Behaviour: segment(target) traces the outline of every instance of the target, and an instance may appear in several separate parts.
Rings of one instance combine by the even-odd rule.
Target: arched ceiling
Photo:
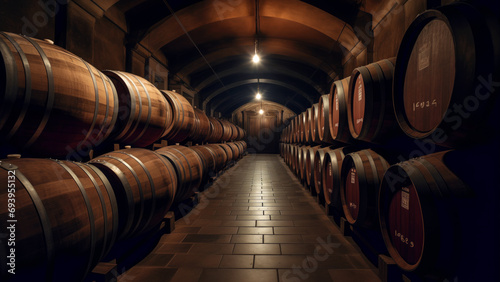
[[[140,45],[154,53],[161,52],[168,60],[169,75],[179,78],[197,93],[199,103],[208,113],[221,112],[223,116],[229,116],[232,111],[254,100],[258,85],[267,100],[285,105],[298,114],[318,101],[319,96],[327,92],[333,79],[343,76],[342,62],[360,43],[354,31],[362,0],[332,0],[328,1],[314,0],[207,0],[203,1],[189,0],[95,0],[103,2],[102,6],[113,7],[123,12],[126,18],[129,34],[127,38],[128,46]],[[255,50],[256,39],[261,62],[257,64],[250,62]],[[363,0],[378,2],[382,0]]]

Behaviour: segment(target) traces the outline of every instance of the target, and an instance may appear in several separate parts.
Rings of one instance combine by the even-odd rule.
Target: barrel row
[[[457,177],[457,172],[466,175],[474,165],[463,163],[466,159],[462,151],[448,151],[432,154],[391,165],[386,159],[393,159],[370,149],[360,150],[354,147],[312,146],[296,144],[282,144],[281,152],[284,162],[311,193],[324,199],[324,203],[333,215],[345,218],[347,222],[355,227],[379,232],[387,249],[387,254],[391,256],[399,267],[404,271],[425,275],[431,274],[440,277],[446,277],[458,271],[458,260],[466,261],[476,257],[464,254],[467,244],[461,234],[482,235],[471,230],[471,226],[484,226],[484,221],[460,223],[460,218],[474,218],[474,210],[485,209],[484,203],[491,193],[483,182],[490,183],[495,178],[485,177],[481,180],[471,176],[476,193],[462,180],[465,176]],[[475,252],[476,248],[469,248],[468,252]],[[487,172],[493,169],[482,168]],[[465,209],[464,204],[470,207]]]
[[[181,146],[169,146],[153,151],[141,148],[133,148],[110,152],[85,163],[47,159],[35,159],[25,158],[0,160],[0,181],[7,186],[0,191],[0,213],[2,230],[8,230],[9,225],[14,226],[16,275],[11,275],[2,267],[2,281],[82,281],[89,271],[119,244],[155,230],[160,224],[168,211],[208,185],[210,180],[221,174],[227,165],[237,161],[245,154],[247,146],[243,140],[232,143],[203,145],[189,147]],[[2,249],[10,250],[7,240],[2,240]]]
[[[397,138],[403,140],[422,139],[450,148],[462,148],[486,142],[498,136],[499,101],[493,93],[498,87],[500,59],[500,23],[486,11],[482,11],[468,3],[458,3],[426,11],[418,16],[407,29],[396,58],[388,58],[354,69],[350,76],[332,83],[329,94],[321,96],[318,102],[292,119],[282,133],[281,142],[288,143],[317,144],[334,144],[338,142],[352,144],[356,141],[385,144]]]
[[[3,78],[0,87],[0,145],[9,147],[19,152],[29,152],[32,156],[66,158],[76,152],[85,156],[93,148],[113,143],[138,147],[146,147],[158,141],[165,140],[175,143],[191,141],[195,143],[210,142],[215,143],[243,139],[245,135],[244,130],[230,122],[208,117],[203,111],[192,107],[188,100],[174,91],[160,91],[149,81],[136,75],[120,71],[100,71],[79,57],[63,49],[48,42],[6,32],[0,32],[0,59]]]

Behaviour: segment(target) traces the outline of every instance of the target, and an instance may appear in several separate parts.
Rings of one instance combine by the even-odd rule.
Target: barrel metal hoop
[[[55,262],[55,246],[52,230],[52,226],[46,210],[44,205],[38,194],[35,189],[26,177],[18,170],[16,172],[16,177],[21,183],[24,187],[29,195],[33,203],[38,214],[43,231],[44,238],[47,254],[47,266],[46,281],[53,281]]]
[[[137,129],[140,123],[140,121],[142,114],[142,98],[140,94],[139,90],[137,86],[132,80],[132,79],[127,76],[125,76],[127,80],[129,80],[131,85],[135,90],[136,95],[137,93],[138,108],[139,110],[136,122],[132,129],[131,129],[129,133],[124,139],[127,139],[133,136],[133,135]],[[131,144],[133,144],[133,142],[128,142]],[[135,98],[134,96],[134,100],[135,102]]]
[[[131,166],[125,161],[124,160],[114,156],[110,155],[106,155],[102,156],[105,157],[113,159],[119,162],[124,165],[127,169],[129,169],[136,181],[138,185],[139,191],[140,201],[141,205],[140,206],[140,210],[139,214],[137,218],[141,219],[143,217],[144,211],[144,198],[142,185],[139,178],[137,174]],[[131,231],[131,233],[135,233],[137,230],[140,220],[136,223],[136,224]]]
[[[434,179],[436,183],[439,188],[437,191],[433,189],[432,192],[433,194],[437,194],[442,198],[446,198],[451,193],[450,188],[446,183],[442,176],[436,168],[435,166],[425,159],[422,158],[417,160],[432,176]]]
[[[3,128],[4,124],[8,119],[11,112],[17,96],[18,89],[17,80],[18,82],[17,73],[17,67],[15,59],[7,44],[2,40],[0,40],[0,60],[5,68],[5,82],[6,84],[5,89],[0,89],[1,91],[5,91],[5,95],[4,100],[0,109],[0,113],[3,113],[0,117],[0,128]],[[12,43],[11,37],[1,31],[0,34],[4,36]],[[13,46],[17,49],[16,45]],[[31,85],[31,79],[30,82]]]
[[[135,79],[140,83],[144,90],[148,101],[148,115],[147,120],[145,124],[141,133],[132,141],[130,143],[134,144],[136,142],[144,135],[148,128],[151,120],[152,107],[151,98],[149,93],[142,81],[137,77],[134,76]],[[142,106],[141,109],[142,111]],[[158,138],[160,137],[159,135]]]
[[[87,68],[89,72],[93,82],[94,87],[95,99],[95,107],[93,119],[92,123],[85,138],[79,144],[83,144],[89,137],[92,133],[94,129],[96,123],[99,110],[99,91],[96,79],[91,66],[85,61],[81,58],[79,58],[85,65]]]
[[[113,189],[108,179],[98,168],[91,164],[84,164],[96,173],[103,183],[107,192],[110,202],[112,212],[113,216],[113,228],[110,242],[107,250],[104,251],[105,254],[109,252],[114,245],[115,241],[116,241],[119,224],[118,217],[118,207],[115,194]]]
[[[81,193],[85,203],[87,207],[87,211],[89,219],[90,231],[90,241],[91,245],[88,263],[86,269],[85,273],[88,273],[92,264],[92,260],[94,256],[96,242],[95,233],[95,218],[93,214],[93,210],[87,193],[82,183],[76,174],[67,165],[62,162],[57,160],[52,160],[61,166],[73,179],[77,185]]]
[[[55,89],[53,72],[51,64],[49,59],[42,48],[33,40],[25,36],[23,37],[31,43],[40,55],[44,64],[46,71],[48,82],[48,86],[47,101],[45,111],[42,119],[37,129],[30,139],[23,148],[29,148],[40,136],[48,121],[53,108],[54,101],[55,97]]]
[[[181,115],[182,119],[181,122],[181,126],[181,128],[180,126],[181,129],[184,124],[184,117],[185,117],[183,104],[181,100],[179,99],[177,95],[174,95],[174,97],[178,102],[179,103],[183,114]],[[177,134],[179,131],[178,129]],[[180,116],[180,113],[179,114]]]
[[[106,136],[104,136],[103,132],[104,130],[108,130],[109,132],[108,125],[108,119],[110,119],[110,117],[108,117],[109,113],[109,94],[105,78],[103,77],[103,73],[97,70],[101,80],[102,81],[106,97],[106,106],[105,115],[102,122],[100,126],[100,129],[97,135],[98,136],[102,136],[102,141],[104,140]]]
[[[144,228],[148,226],[153,216],[154,211],[156,208],[156,189],[152,178],[147,168],[141,160],[133,155],[123,151],[117,151],[116,153],[124,154],[135,160],[142,168],[146,174],[150,183],[151,189],[152,205],[151,212],[144,226]],[[144,231],[144,230],[145,229],[141,230]]]
[[[100,175],[101,179],[107,179],[99,168],[99,164],[111,170],[118,178],[122,184],[124,189],[125,197],[127,198],[127,202],[130,214],[135,214],[135,210],[134,201],[130,185],[127,178],[121,170],[114,164],[104,160],[92,160],[88,163],[90,167]],[[122,233],[129,232],[132,227],[133,221],[133,217],[128,217],[123,227]],[[113,195],[113,198],[118,200],[110,183],[111,189],[107,188],[109,195]],[[115,210],[117,214],[121,211],[118,210],[118,203],[115,203]],[[117,226],[115,227],[119,228],[119,224],[114,226]],[[98,166],[95,169],[94,166]]]
[[[93,184],[100,200],[103,214],[104,228],[104,236],[103,241],[107,243],[107,239],[108,233],[106,232],[108,228],[108,222],[107,217],[106,204],[101,190],[99,186],[99,185],[95,179],[90,173],[88,169],[83,164],[74,162],[72,162],[85,172]],[[101,253],[99,257],[99,261],[104,255],[104,251],[106,249],[102,248]]]
[[[22,108],[16,121],[12,127],[10,132],[7,134],[6,139],[9,140],[17,131],[24,120],[30,103],[32,91],[32,86],[31,71],[29,63],[26,55],[18,43],[9,35],[1,31],[0,34],[4,36],[9,40],[16,50],[21,59],[23,65],[25,77],[25,94]],[[17,82],[17,71],[14,75],[13,81]],[[5,121],[0,121],[0,127],[1,129]],[[11,109],[10,107],[7,111],[7,117],[11,110]],[[4,42],[0,42],[0,49],[2,44]],[[0,110],[1,113],[4,110]]]
[[[135,99],[135,95],[130,95],[130,110],[127,122],[123,128],[123,131],[119,133],[116,137],[116,139],[124,139],[127,137],[124,137],[128,131],[129,131],[132,126],[133,122],[133,117],[135,113],[136,104]],[[129,82],[129,79],[117,71],[106,71],[114,76],[114,78],[123,84],[127,90],[132,88],[130,87],[132,87]],[[119,103],[118,106],[120,106]],[[116,107],[116,102],[115,105]]]

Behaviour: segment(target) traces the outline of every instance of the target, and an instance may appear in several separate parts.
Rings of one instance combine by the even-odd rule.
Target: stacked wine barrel
[[[160,91],[146,79],[130,73],[109,70],[101,72],[77,56],[48,42],[6,32],[0,32],[0,59],[3,78],[0,96],[0,146],[36,157],[49,157],[70,159],[74,156],[87,157],[91,149],[116,143],[123,146],[128,145],[144,148],[164,140],[174,143],[185,143],[191,141],[198,144],[209,142],[216,143],[243,140],[246,131],[227,121],[207,117],[203,111],[193,108],[189,101],[181,95],[172,91]]]
[[[9,199],[15,199],[15,209],[3,204],[0,209],[0,219],[3,224],[9,221],[15,222],[16,246],[15,257],[16,275],[11,275],[2,267],[2,281],[35,281],[40,279],[50,281],[81,281],[94,266],[110,252],[117,243],[157,230],[168,210],[192,196],[195,192],[205,188],[209,180],[222,173],[228,164],[235,162],[243,156],[247,146],[245,140],[230,143],[193,146],[167,146],[154,151],[141,148],[134,148],[115,151],[97,157],[86,163],[31,158],[8,159],[0,160],[0,182],[9,184],[9,189],[0,190],[0,201],[7,203]],[[2,247],[7,250],[7,240]]]
[[[288,126],[282,131],[280,153],[286,163],[304,185],[315,194],[323,196],[322,201],[334,215],[344,218],[357,236],[379,234],[385,248],[380,254],[390,255],[405,275],[418,281],[436,280],[487,280],[495,275],[495,270],[500,260],[498,243],[494,247],[485,241],[486,237],[496,242],[500,235],[497,222],[472,217],[480,211],[487,215],[498,199],[500,192],[485,187],[497,186],[493,171],[498,171],[498,144],[500,129],[498,125],[499,100],[493,93],[498,87],[500,63],[500,23],[487,12],[466,3],[457,3],[421,13],[409,27],[402,41],[397,58],[388,58],[355,69],[350,76],[333,82],[329,94],[321,96],[318,103],[290,120]],[[478,163],[488,164],[484,174],[479,173]],[[475,230],[490,230],[491,232],[475,232]],[[366,244],[368,237],[360,240]],[[400,149],[408,144],[408,150]],[[476,160],[472,164],[467,158]]]

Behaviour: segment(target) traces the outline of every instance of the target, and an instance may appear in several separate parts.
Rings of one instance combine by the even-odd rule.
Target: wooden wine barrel
[[[348,117],[347,110],[349,87],[351,77],[348,77],[341,80],[338,80],[332,83],[331,90],[329,96],[329,107],[330,111],[329,120],[330,132],[332,139],[338,141],[346,143],[352,143],[353,139],[349,130]]]
[[[230,139],[231,140],[236,141],[238,138],[239,134],[237,126],[232,123],[229,123],[231,127],[232,131],[232,135]]]
[[[105,175],[110,182],[114,190],[118,204],[118,210],[120,219],[119,230],[119,239],[122,240],[138,236],[150,230],[159,224],[170,207],[178,190],[177,189],[178,180],[173,166],[161,156],[149,150],[138,148],[134,148],[111,152],[93,159],[89,163],[96,167]]]
[[[297,124],[298,116],[296,116],[292,119],[291,126],[291,130],[290,135],[291,133],[290,143],[295,143],[297,142],[296,138],[297,134]]]
[[[166,100],[155,86],[145,79],[136,75],[124,72],[107,70],[103,72],[111,79],[117,91],[120,110],[119,113],[119,118],[116,124],[114,140],[122,144],[143,147],[150,145],[162,137],[166,135],[166,129],[172,122],[172,118],[171,111]]]
[[[8,143],[22,151],[30,151],[33,155],[69,158],[76,150],[81,157],[87,156],[90,149],[106,141],[114,128],[118,115],[118,100],[116,90],[108,77],[82,59],[59,47],[47,42],[10,33],[0,32],[0,72],[2,76],[0,83],[0,143]]]
[[[299,178],[303,181],[305,182],[306,180],[306,160],[307,154],[311,146],[301,146],[299,150],[298,169]]]
[[[205,188],[206,184],[209,182],[210,178],[216,175],[216,154],[209,148],[205,146],[191,146],[193,147],[188,147],[198,154],[202,162],[203,170],[202,168],[203,174],[200,188]]]
[[[239,141],[233,143],[238,147],[239,153],[239,158],[242,158],[244,153],[245,153],[245,149],[243,144]],[[283,143],[283,146],[288,145],[288,144]],[[283,149],[284,152],[285,148],[285,146]]]
[[[310,148],[304,153],[306,154],[305,159],[305,175],[307,186],[313,189],[314,189],[314,164],[315,158],[317,151],[322,147],[320,146],[315,146]]]
[[[303,145],[306,141],[305,130],[306,112],[308,111],[303,111],[299,116],[298,126],[298,130],[299,130],[297,138],[298,141],[296,142],[303,143]]]
[[[352,136],[356,139],[375,143],[384,141],[400,133],[392,106],[392,86],[395,58],[391,58],[383,60],[361,67],[356,68],[352,73],[349,88],[347,104],[347,109],[349,129]]]
[[[303,145],[299,144],[297,144],[293,146],[292,153],[292,170],[297,176],[299,175],[298,171],[299,165],[299,159],[300,157],[299,150],[300,152]]]
[[[172,116],[173,114],[172,123],[166,129],[166,134],[164,138],[170,141],[175,142],[182,142],[186,140],[190,135],[191,131],[195,124],[195,113],[194,109],[187,99],[180,94],[172,91],[161,90],[161,92],[168,102],[172,110]]]
[[[334,208],[336,212],[342,215],[344,214],[342,204],[340,190],[341,174],[341,170],[345,155],[348,152],[345,146],[344,148],[340,148],[326,152],[323,163],[322,172],[322,177],[323,193],[326,205],[329,205]]]
[[[238,133],[237,140],[242,140],[244,139],[246,135],[245,130],[238,126],[237,127]]]
[[[379,222],[377,210],[378,210],[378,202],[377,202],[380,184],[382,181],[383,176],[389,165],[385,159],[372,150],[368,149],[346,155],[343,161],[341,171],[340,192],[343,209],[347,221],[351,224],[359,227],[374,228],[379,226]]]
[[[10,232],[6,227],[15,226],[15,250],[15,276],[7,272],[8,266],[3,266],[0,274],[3,281],[81,281],[92,268],[107,254],[117,238],[118,230],[118,211],[116,199],[112,187],[104,175],[92,166],[65,161],[42,159],[7,159],[0,161],[0,177],[5,189],[0,189],[0,200],[4,203],[0,208],[0,217],[3,232]],[[2,254],[7,257],[11,253],[5,238]],[[9,199],[15,199],[15,205],[8,209]],[[4,258],[4,263],[9,263],[11,258]]]
[[[223,148],[216,144],[209,144],[204,146],[208,148],[213,152],[216,157],[216,171],[218,172],[224,169],[228,161],[226,152],[225,152]]]
[[[225,120],[219,120],[222,125],[222,130],[223,132],[222,137],[220,141],[231,141],[231,139],[233,135],[233,129],[231,123]]]
[[[322,95],[319,100],[318,105],[318,112],[317,129],[320,142],[332,144],[335,142],[331,135],[329,122],[330,118],[330,106],[329,95]]]
[[[330,147],[323,147],[318,149],[316,153],[315,152],[314,161],[312,167],[313,178],[312,179],[314,180],[312,184],[313,185],[317,195],[325,194],[323,194],[323,184],[322,186],[323,181],[322,176],[323,164],[325,156],[331,149]]]
[[[313,111],[312,107],[310,108],[308,108],[305,112],[304,125],[304,134],[305,134],[303,142],[307,144],[311,144],[312,143],[311,126],[311,121],[313,117],[313,115],[312,111]]]
[[[399,267],[406,271],[416,271],[435,274],[452,271],[457,258],[461,256],[460,245],[460,240],[467,241],[466,244],[471,244],[467,237],[460,238],[462,234],[457,226],[461,223],[455,214],[457,210],[466,208],[463,203],[473,202],[469,189],[445,164],[443,160],[447,152],[441,152],[393,165],[387,171],[381,184],[379,202],[379,211],[381,232],[389,253]],[[481,259],[475,256],[474,260]]]
[[[233,162],[234,158],[233,151],[229,145],[227,144],[216,144],[218,145],[225,151],[227,162],[226,160],[226,165],[227,165]]]
[[[195,120],[194,126],[192,128],[188,138],[186,139],[199,143],[205,141],[208,137],[210,133],[210,122],[208,118],[205,113],[201,110],[194,108]]]
[[[231,158],[235,161],[239,159],[240,155],[240,149],[235,143],[231,142],[226,144],[226,145],[230,147],[232,151],[233,158]]]
[[[223,128],[221,122],[217,119],[212,117],[208,117],[210,122],[210,128],[211,128],[209,137],[207,138],[207,142],[213,143],[220,142],[223,136]]]
[[[424,11],[412,22],[403,38],[397,58],[394,81],[394,107],[399,125],[406,134],[413,138],[426,138],[444,146],[455,147],[482,142],[496,132],[498,116],[492,114],[498,111],[498,100],[495,95],[490,95],[495,91],[496,81],[499,81],[500,52],[499,25],[497,18],[486,11],[480,11],[471,5],[463,2]]]
[[[317,103],[313,104],[310,118],[309,122],[311,138],[311,142],[313,143],[320,144],[321,142],[319,134],[319,131],[317,130],[318,126],[317,126],[319,118],[319,104]]]
[[[164,157],[171,162],[175,169],[177,175],[178,183],[177,190],[175,194],[174,201],[176,203],[182,202],[192,196],[199,188],[201,184],[203,175],[203,164],[198,154],[188,147],[180,146],[167,146],[154,151]]]

